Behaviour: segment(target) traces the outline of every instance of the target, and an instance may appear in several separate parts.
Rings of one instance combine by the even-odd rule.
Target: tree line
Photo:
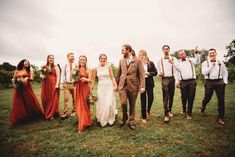
[[[227,53],[228,54],[224,55],[225,59],[225,64],[228,70],[228,74],[229,74],[228,78],[229,82],[233,82],[235,79],[235,39],[233,40],[232,40],[230,44],[226,46]],[[7,62],[4,62],[4,63],[0,65],[0,88],[7,88],[12,87],[12,80],[15,69],[16,71],[16,66],[14,66]],[[32,63],[31,67],[34,72],[35,78],[35,82],[40,82],[40,76],[39,78],[40,72],[40,68],[37,66],[33,64]],[[197,65],[196,67],[196,71],[197,79],[203,81],[204,81],[204,77],[201,72],[201,65]],[[202,62],[206,60],[207,58],[208,50],[204,49],[202,49],[200,53],[201,53],[201,60]],[[189,57],[194,57],[194,49],[189,49],[191,50],[185,50],[185,51]],[[117,67],[113,64],[111,63],[114,73],[115,75],[117,72]],[[177,52],[175,52],[171,55],[173,56],[177,58],[178,58]]]

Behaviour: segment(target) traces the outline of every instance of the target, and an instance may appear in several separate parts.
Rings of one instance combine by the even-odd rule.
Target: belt
[[[65,82],[63,83],[69,84],[73,84],[73,82]]]
[[[192,81],[197,79],[188,79],[186,80],[179,80],[182,81]]]
[[[220,81],[224,79],[206,79],[206,81],[212,81],[210,82],[216,81]]]
[[[175,76],[171,76],[169,77],[161,77],[164,78],[173,78]]]

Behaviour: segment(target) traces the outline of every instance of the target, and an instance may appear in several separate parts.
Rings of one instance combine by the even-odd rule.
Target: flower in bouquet
[[[24,85],[22,81],[22,78],[20,77],[16,77],[12,79],[13,87],[17,89],[19,89],[23,87]]]
[[[97,96],[96,96],[91,92],[87,97],[87,103],[91,105],[94,105],[97,100],[98,100]]]
[[[51,72],[47,66],[42,66],[41,70],[40,70],[42,74],[42,75],[46,75],[50,73]]]
[[[74,83],[78,81],[79,81],[80,77],[79,71],[75,70],[73,70],[72,75],[72,80]]]

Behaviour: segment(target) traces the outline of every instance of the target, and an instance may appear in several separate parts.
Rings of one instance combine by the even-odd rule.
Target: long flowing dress
[[[97,70],[98,81],[97,94],[98,100],[96,106],[96,113],[97,121],[100,122],[101,126],[104,126],[108,124],[113,125],[115,121],[116,107],[115,95],[114,90],[114,86],[112,81],[110,77],[109,68],[109,66],[100,67],[100,66],[96,68]]]
[[[86,127],[90,126],[93,124],[91,119],[90,104],[87,103],[87,97],[89,96],[90,92],[90,88],[87,82],[82,82],[84,81],[79,80],[76,84],[74,91],[75,103],[76,110],[78,117],[78,129],[81,133],[82,132],[84,131]],[[80,77],[84,77],[88,78],[88,75],[85,69],[81,68],[79,71],[80,75]]]
[[[60,90],[59,88],[55,88],[56,83],[57,79],[56,71],[55,68],[52,68],[50,73],[48,74],[47,75],[45,79],[44,78],[42,82],[41,97],[42,103],[45,114],[46,119],[49,119],[55,116],[60,114],[59,111],[59,102]]]
[[[41,108],[38,100],[33,91],[31,84],[28,81],[28,84],[23,86],[19,88],[15,88],[13,91],[13,96],[12,109],[11,113],[10,118],[11,125],[16,125],[26,121],[31,120],[38,118],[43,118],[44,116],[43,112]],[[30,73],[27,73],[21,76],[24,78],[25,77],[30,77]]]

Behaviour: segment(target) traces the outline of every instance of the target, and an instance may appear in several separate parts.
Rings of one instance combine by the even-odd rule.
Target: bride
[[[107,65],[107,58],[106,54],[101,54],[99,57],[99,66],[93,69],[92,76],[93,79],[91,87],[91,90],[94,84],[96,77],[98,77],[97,95],[98,99],[98,100],[96,104],[96,116],[97,120],[101,125],[102,127],[107,125],[108,124],[112,126],[114,124],[115,120],[115,116],[117,113],[116,106],[115,93],[117,90],[117,86],[113,73],[112,67],[109,65]]]

